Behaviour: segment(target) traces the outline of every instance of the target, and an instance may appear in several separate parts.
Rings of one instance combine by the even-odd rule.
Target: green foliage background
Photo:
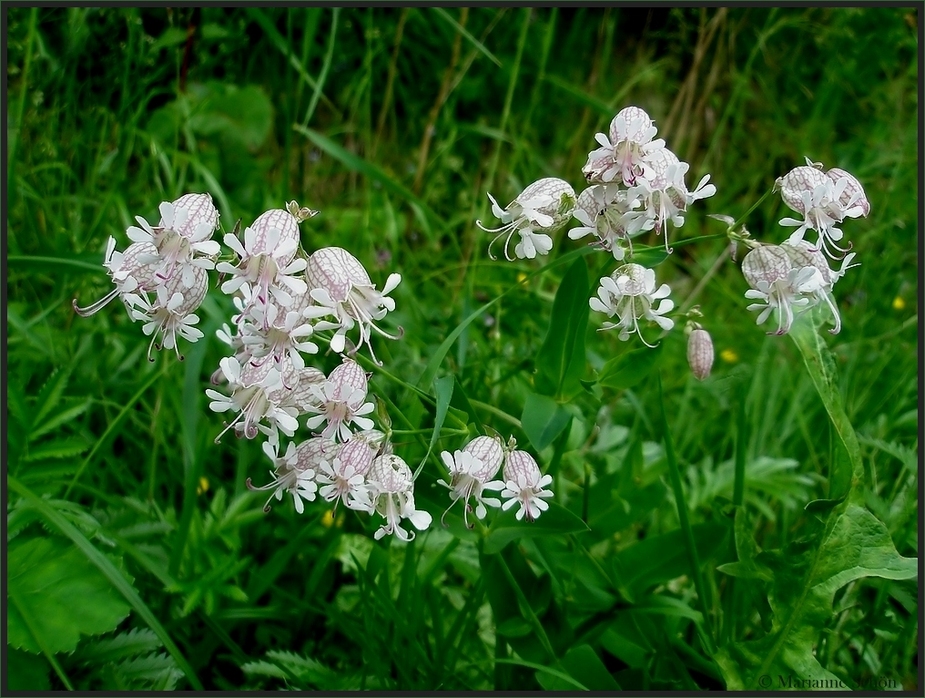
[[[918,460],[917,12],[910,8],[646,9],[3,8],[7,16],[7,521],[9,689],[405,689],[678,689],[755,687],[760,674],[831,677],[861,688],[877,676],[916,689],[918,618],[916,579]],[[323,211],[303,227],[302,247],[344,246],[365,263],[377,283],[399,270],[395,320],[406,329],[401,343],[375,345],[390,374],[450,402],[450,419],[486,423],[530,446],[554,480],[557,506],[529,537],[502,516],[484,541],[452,517],[410,546],[372,542],[367,520],[314,507],[299,518],[285,500],[266,516],[244,480],[262,481],[268,466],[256,443],[212,440],[222,425],[202,394],[224,350],[213,335],[232,307],[216,289],[201,311],[206,340],[148,365],[145,337],[117,306],[81,321],[70,300],[93,301],[109,290],[100,261],[109,234],[125,245],[124,228],[187,191],[210,191],[227,230],[291,199]],[[618,109],[632,103],[650,113],[670,148],[691,165],[690,184],[708,171],[719,192],[695,207],[672,241],[724,232],[706,213],[740,216],[803,156],[853,172],[866,187],[872,214],[843,226],[861,262],[837,286],[845,329],[820,345],[767,336],[745,309],[745,283],[720,239],[679,247],[657,271],[680,302],[695,292],[718,353],[712,378],[700,384],[689,375],[680,331],[662,340],[656,371],[613,336],[569,328],[560,347],[556,321],[612,264],[598,254],[533,275],[537,264],[490,262],[474,219],[489,216],[486,191],[507,202],[536,178],[559,175],[579,189],[585,156]],[[696,594],[670,476],[663,410],[680,473],[706,598]],[[416,429],[434,426],[433,403],[378,373],[372,383]],[[778,243],[784,206],[773,196],[745,222],[754,237]],[[437,519],[448,501],[431,460],[418,483],[420,498]],[[516,286],[459,334],[445,360],[418,382],[441,343],[471,312]],[[847,574],[817,567],[815,560],[854,560],[859,539],[872,551]],[[427,452],[427,437],[396,444],[412,466]],[[742,506],[733,507],[736,460],[746,473]],[[561,231],[550,262],[578,247]],[[829,490],[835,472],[849,473],[850,493]],[[820,374],[803,367],[807,355],[827,358]],[[453,435],[437,441],[437,451],[462,445]]]

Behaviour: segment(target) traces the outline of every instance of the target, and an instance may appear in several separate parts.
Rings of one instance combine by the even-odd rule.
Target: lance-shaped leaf
[[[535,379],[536,388],[539,393],[555,397],[560,400],[569,398],[581,390],[580,380],[584,372],[586,360],[584,339],[590,308],[588,302],[590,291],[586,261],[579,257],[571,266],[563,278],[555,297],[550,323],[544,342],[537,354],[535,362],[537,371]]]

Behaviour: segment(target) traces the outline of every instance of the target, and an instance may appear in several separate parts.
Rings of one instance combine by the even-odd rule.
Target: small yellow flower
[[[892,305],[893,309],[899,311],[905,309],[906,305],[905,300],[900,296],[898,296],[893,299]]]
[[[517,282],[520,283],[524,283],[527,279],[527,274],[523,272],[519,272],[517,276]]]
[[[206,477],[202,476],[199,480],[197,488],[197,495],[200,495],[208,491],[209,487],[209,482]]]
[[[324,527],[329,528],[333,525],[334,521],[334,515],[333,510],[326,510],[321,519],[321,523]]]
[[[739,358],[738,354],[734,351],[730,349],[725,349],[720,352],[720,356],[723,361],[727,363],[733,363],[738,362]]]

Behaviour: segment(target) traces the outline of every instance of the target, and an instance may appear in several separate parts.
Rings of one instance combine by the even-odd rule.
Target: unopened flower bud
[[[688,337],[687,358],[692,374],[699,380],[704,380],[709,376],[714,359],[714,350],[711,335],[703,329],[694,329]]]

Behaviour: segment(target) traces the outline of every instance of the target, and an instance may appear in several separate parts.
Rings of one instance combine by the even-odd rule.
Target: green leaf
[[[549,327],[544,341],[535,358],[536,371],[535,384],[539,394],[554,396],[560,400],[569,398],[581,390],[580,380],[585,370],[586,358],[584,341],[590,308],[588,302],[590,291],[586,261],[579,257],[571,266],[564,276],[555,296]]]
[[[181,653],[165,629],[122,572],[105,556],[72,524],[51,506],[14,478],[7,475],[8,489],[16,492],[41,513],[42,517],[74,542],[86,558],[102,572],[111,584],[129,603],[146,623],[159,637],[168,651],[174,658],[195,690],[203,690],[202,685],[189,663]]]
[[[551,443],[565,428],[572,416],[567,409],[550,397],[528,392],[521,418],[522,427],[533,447],[539,452]]]
[[[597,381],[601,386],[618,390],[622,390],[632,387],[640,382],[657,366],[662,354],[661,349],[662,345],[660,344],[654,348],[642,348],[628,351],[606,362],[602,368]]]
[[[45,652],[54,653],[75,651],[81,635],[95,635],[111,631],[129,614],[130,608],[114,591],[104,576],[76,548],[57,538],[34,538],[30,540],[15,539],[8,548],[8,596],[9,600],[8,642],[11,646],[34,653]]]
[[[776,677],[780,675],[802,680],[839,680],[817,661],[814,652],[820,634],[832,617],[834,594],[851,581],[866,577],[878,577],[895,580],[915,578],[918,560],[899,556],[884,524],[863,507],[848,501],[832,511],[816,541],[794,543],[784,551],[763,552],[757,555],[757,561],[769,569],[774,579],[768,584],[768,594],[773,616],[770,633],[757,640],[729,644],[718,651],[716,658],[729,690],[754,690],[768,687],[761,683],[763,676],[773,676],[777,689]]]
[[[829,477],[830,484],[828,496],[832,499],[838,499],[854,487],[869,487],[868,477],[863,465],[859,443],[853,427],[846,413],[838,386],[834,359],[825,344],[810,315],[806,315],[794,323],[789,334],[801,353],[807,370],[835,429],[848,454],[848,461],[837,458],[832,459],[832,468]]]
[[[77,436],[44,443],[30,450],[24,460],[28,462],[43,459],[49,459],[73,457],[86,451],[91,446],[84,436]],[[76,469],[76,463],[73,467]]]
[[[7,687],[9,691],[19,691],[46,692],[51,690],[49,678],[49,665],[45,658],[28,653],[8,646],[7,663]]]
[[[41,423],[59,403],[69,380],[70,371],[65,369],[59,369],[54,371],[42,387],[36,398],[35,410],[32,413],[31,423],[33,426],[40,425]]]
[[[633,601],[647,589],[689,573],[690,568],[684,532],[679,529],[665,534],[649,537],[617,553],[613,559],[615,580],[620,590],[628,600]],[[727,527],[717,523],[703,523],[692,527],[700,560],[705,560],[724,550],[724,537]]]
[[[452,407],[466,413],[480,435],[486,435],[485,427],[471,403],[459,380],[458,375],[455,378],[455,385],[450,403]]]
[[[577,682],[584,686],[586,690],[597,691],[620,691],[621,687],[609,672],[591,646],[585,644],[572,647],[561,660],[555,666],[573,678]],[[574,690],[574,685],[546,672],[538,671],[536,675],[537,680],[545,690],[552,690],[565,691]]]
[[[499,552],[512,541],[527,537],[585,532],[589,529],[580,518],[560,505],[550,501],[549,509],[532,522],[516,519],[516,506],[500,514],[493,522],[486,537],[483,550],[485,554],[491,555]]]
[[[134,628],[130,631],[83,645],[74,656],[75,660],[88,663],[102,663],[116,661],[154,652],[160,649],[163,645],[159,638],[149,628]]]
[[[437,441],[444,423],[453,393],[456,380],[454,375],[449,375],[436,380],[434,384],[436,399],[436,411],[433,430],[427,451],[415,475],[415,478],[430,456]]]

